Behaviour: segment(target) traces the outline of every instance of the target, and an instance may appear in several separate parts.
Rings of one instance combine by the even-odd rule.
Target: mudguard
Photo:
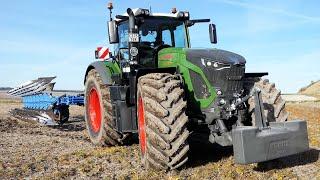
[[[107,68],[106,63],[103,61],[96,61],[92,63],[88,66],[88,67],[85,74],[84,80],[84,84],[85,84],[87,75],[90,70],[95,69],[99,74],[102,79],[103,83],[106,84],[112,84],[111,73],[109,68]]]

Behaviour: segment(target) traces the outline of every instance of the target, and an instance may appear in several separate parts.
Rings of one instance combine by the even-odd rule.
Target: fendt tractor
[[[306,122],[301,120],[293,120],[287,121],[288,113],[285,108],[285,102],[281,97],[280,91],[276,89],[274,84],[260,77],[269,74],[264,72],[258,73],[246,73],[245,68],[246,62],[245,58],[232,52],[213,48],[199,49],[191,48],[189,33],[189,28],[199,23],[210,22],[210,19],[201,19],[191,20],[189,12],[185,11],[178,11],[174,8],[171,13],[154,13],[147,9],[134,9],[128,8],[126,14],[112,16],[113,5],[109,2],[110,19],[108,23],[109,43],[114,45],[114,51],[100,56],[99,52],[102,48],[96,49],[96,58],[107,57],[92,63],[88,67],[85,74],[85,119],[90,138],[93,144],[105,146],[122,145],[128,143],[138,134],[142,163],[146,168],[152,168],[169,170],[181,167],[188,161],[189,141],[193,138],[225,146],[233,146],[235,163],[245,164],[266,161],[302,152],[309,149]],[[217,43],[216,28],[215,24],[209,24],[209,38],[212,44]]]

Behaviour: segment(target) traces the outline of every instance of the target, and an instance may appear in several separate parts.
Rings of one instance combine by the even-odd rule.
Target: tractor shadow
[[[316,162],[317,161],[320,159],[320,150],[318,149],[310,148],[310,150],[305,152],[289,156],[277,159],[264,162],[257,163],[257,165],[253,170],[261,172],[265,172],[267,171],[281,169],[288,168],[296,166],[304,165]]]
[[[220,161],[221,159],[233,156],[233,148],[232,146],[224,147],[217,144],[213,144],[208,142],[189,141],[190,150],[189,155],[189,159],[187,165],[187,167],[196,167],[205,165],[209,163],[214,163]]]
[[[68,132],[75,132],[82,131],[86,129],[85,120],[84,116],[78,115],[80,116],[76,116],[70,117],[69,121],[68,121],[63,124],[55,126],[53,126],[53,128],[61,131]]]
[[[223,159],[228,158],[233,155],[233,146],[224,147],[217,144],[213,144],[206,142],[195,141],[189,140],[190,149],[189,156],[189,160],[186,166],[188,168],[192,168],[196,167],[203,166],[209,163],[214,163],[218,162]],[[320,149],[309,148],[311,149],[305,152],[285,157],[277,159],[264,162],[256,163],[256,166],[252,169],[255,171],[262,172],[266,172],[272,170],[283,169],[297,166],[310,164],[316,162],[320,160]],[[232,160],[233,162],[233,157]]]

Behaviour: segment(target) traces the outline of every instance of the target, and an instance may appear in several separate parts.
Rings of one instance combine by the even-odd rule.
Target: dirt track
[[[312,149],[308,152],[302,154],[258,164],[244,165],[238,165],[234,164],[232,153],[232,148],[224,148],[208,144],[192,144],[190,159],[186,168],[180,171],[164,172],[145,171],[140,163],[138,145],[134,144],[130,146],[116,147],[108,147],[102,148],[93,146],[88,140],[83,119],[83,108],[77,107],[71,109],[71,122],[61,127],[51,128],[25,122],[8,117],[8,110],[12,108],[22,106],[18,103],[7,103],[0,103],[0,179],[21,178],[25,177],[38,178],[93,178],[95,179],[103,177],[107,179],[115,178],[125,179],[129,178],[138,179],[158,179],[183,178],[197,179],[201,178],[210,179],[214,178],[221,179],[227,178],[248,179],[279,179],[283,178],[288,179],[299,177],[303,179],[320,179],[320,159],[319,155],[320,143],[319,139],[320,121],[320,116],[314,114],[320,111],[319,104],[288,104],[289,111],[292,112],[291,118],[300,118],[308,114],[308,123],[310,144],[318,149]]]

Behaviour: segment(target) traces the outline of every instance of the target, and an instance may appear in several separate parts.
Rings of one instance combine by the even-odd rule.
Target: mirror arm
[[[124,20],[128,20],[130,18],[128,16],[118,15],[116,15],[116,18],[119,19]]]
[[[186,23],[187,26],[190,27],[197,23],[203,23],[210,22],[210,19],[196,19],[194,20],[187,20]]]

